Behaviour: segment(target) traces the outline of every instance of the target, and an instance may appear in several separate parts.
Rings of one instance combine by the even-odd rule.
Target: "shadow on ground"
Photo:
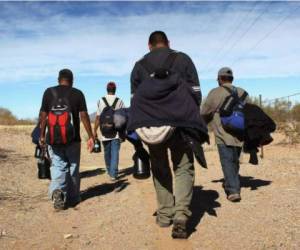
[[[259,187],[271,185],[270,184],[273,182],[269,180],[255,179],[254,177],[248,176],[240,176],[240,186],[246,188],[250,188],[250,190],[257,190]],[[224,178],[218,180],[214,180],[211,182],[217,183],[219,182],[224,183]]]
[[[188,232],[189,236],[194,232],[196,231],[196,227],[200,222],[202,218],[205,214],[206,212],[208,215],[215,216],[216,218],[217,214],[215,208],[221,207],[221,205],[217,200],[219,196],[218,192],[214,190],[203,190],[203,186],[194,186],[193,196],[190,209],[191,209],[192,213],[188,226]]]
[[[133,172],[134,168],[132,167],[127,167],[129,168],[122,169],[119,171],[118,178],[121,179],[129,175],[133,174]]]
[[[123,180],[119,180],[113,183],[105,183],[91,187],[81,192],[81,198],[82,202],[88,199],[93,198],[99,196],[105,195],[112,192],[120,192],[126,188],[129,184],[128,180],[126,179],[121,179]]]
[[[9,153],[13,153],[15,151],[9,150],[5,150],[7,149],[0,148],[0,160],[3,160],[8,158]]]
[[[80,173],[80,178],[86,178],[93,177],[99,175],[100,175],[106,172],[103,168],[96,168],[98,169],[88,170],[84,171]]]
[[[13,150],[11,150],[0,148],[0,162],[8,162],[8,161],[13,159],[14,163],[18,163],[26,161],[32,157],[30,156],[21,154]]]

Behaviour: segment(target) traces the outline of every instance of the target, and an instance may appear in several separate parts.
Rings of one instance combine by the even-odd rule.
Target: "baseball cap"
[[[229,76],[233,77],[233,72],[231,68],[227,67],[225,67],[221,68],[218,72],[218,76]]]

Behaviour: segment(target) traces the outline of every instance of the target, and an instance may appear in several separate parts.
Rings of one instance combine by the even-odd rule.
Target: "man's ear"
[[[170,41],[168,39],[168,46],[170,49]]]
[[[149,43],[148,42],[148,47],[150,51],[153,49],[153,46]]]

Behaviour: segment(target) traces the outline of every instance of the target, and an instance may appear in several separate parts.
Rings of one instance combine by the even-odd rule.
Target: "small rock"
[[[86,243],[85,241],[85,245],[90,245],[91,243],[91,241],[87,241]]]
[[[64,239],[69,239],[73,237],[73,235],[71,234],[64,234]]]

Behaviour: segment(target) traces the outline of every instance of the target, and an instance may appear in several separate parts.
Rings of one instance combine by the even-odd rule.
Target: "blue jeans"
[[[115,178],[117,178],[118,174],[119,155],[120,147],[120,140],[118,139],[112,139],[114,140],[104,141],[103,140],[104,151],[104,155],[106,167],[108,173],[110,177]]]
[[[80,178],[79,173],[80,159],[81,145],[78,141],[66,146],[49,146],[49,153],[51,160],[51,182],[49,188],[49,195],[52,199],[52,194],[54,190],[59,189],[64,193],[65,201],[72,201],[76,202],[80,201]]]
[[[224,183],[225,192],[229,195],[230,194],[240,193],[240,189],[239,170],[240,166],[239,163],[239,159],[241,151],[241,147],[237,147],[224,145],[222,144],[217,144],[218,148],[220,159],[221,164],[225,182]]]

